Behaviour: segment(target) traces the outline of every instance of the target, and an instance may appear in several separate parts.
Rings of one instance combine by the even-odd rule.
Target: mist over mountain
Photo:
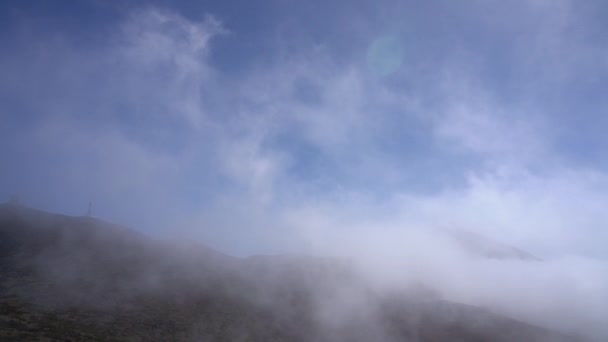
[[[154,240],[134,231],[90,217],[73,217],[49,213],[13,204],[0,205],[0,318],[0,333],[3,340],[153,341],[157,340],[194,341],[550,341],[580,341],[584,340],[501,315],[484,308],[461,304],[440,298],[423,283],[418,287],[387,291],[374,287],[351,261],[330,257],[277,255],[234,258],[200,245],[188,246]]]
[[[608,341],[608,155],[608,95],[608,2],[601,0],[356,0],[143,0],[99,1],[2,0],[0,4],[0,200],[11,199],[0,207],[0,340],[281,341]]]
[[[450,229],[452,230],[444,230],[436,232],[439,234],[446,234],[451,238],[465,250],[474,255],[482,257],[497,259],[510,259],[533,260],[540,260],[540,259],[529,253],[520,249],[498,242],[492,240],[471,232],[460,230]]]

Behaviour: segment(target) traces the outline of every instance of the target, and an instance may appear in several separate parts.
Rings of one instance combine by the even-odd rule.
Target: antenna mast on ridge
[[[87,217],[92,217],[92,203],[93,202],[89,201],[88,206]]]

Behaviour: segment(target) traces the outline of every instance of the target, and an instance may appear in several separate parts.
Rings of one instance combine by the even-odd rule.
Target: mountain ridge
[[[34,340],[44,338],[51,341],[116,341],[121,340],[144,341],[370,341],[575,341],[579,340],[536,326],[491,313],[481,308],[445,301],[374,292],[346,265],[338,265],[331,259],[303,257],[260,256],[246,259],[235,258],[201,245],[200,250],[187,251],[155,241],[138,232],[97,219],[54,214],[14,205],[0,205],[0,338]]]

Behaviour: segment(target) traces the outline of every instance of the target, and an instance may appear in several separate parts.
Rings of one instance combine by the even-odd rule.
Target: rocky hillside
[[[552,331],[497,315],[483,309],[418,295],[380,294],[368,288],[347,263],[329,258],[275,256],[241,259],[224,255],[209,248],[173,245],[153,240],[130,230],[89,217],[72,217],[48,213],[15,205],[0,205],[0,341],[323,341],[577,341]]]

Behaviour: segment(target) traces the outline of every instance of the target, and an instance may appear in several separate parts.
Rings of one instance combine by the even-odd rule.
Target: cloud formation
[[[7,45],[0,61],[0,88],[9,101],[1,107],[3,154],[12,161],[0,168],[2,193],[19,193],[34,206],[79,214],[92,199],[100,215],[164,235],[179,235],[202,240],[222,250],[241,255],[294,251],[356,256],[364,263],[387,265],[385,277],[392,278],[396,270],[418,268],[433,284],[451,284],[439,289],[445,296],[474,304],[488,305],[547,324],[575,330],[583,326],[601,331],[600,318],[606,316],[608,273],[604,246],[608,239],[605,210],[607,177],[602,159],[580,157],[606,140],[590,127],[598,121],[602,100],[589,101],[584,92],[601,84],[591,73],[606,74],[605,45],[596,44],[597,23],[585,24],[594,6],[575,9],[571,1],[542,1],[486,4],[472,0],[447,19],[454,26],[452,33],[440,23],[435,28],[415,21],[411,27],[392,29],[358,27],[364,34],[353,38],[354,53],[345,57],[332,50],[332,41],[311,42],[305,39],[294,49],[277,47],[271,63],[259,63],[236,76],[224,74],[215,54],[223,39],[241,34],[212,13],[197,21],[173,11],[151,7],[132,11],[119,26],[110,26],[103,38],[82,43],[66,32],[46,33],[36,24]],[[517,261],[472,261],[424,233],[438,229],[463,229],[523,248],[545,260],[542,264]],[[511,306],[534,300],[535,306]],[[444,44],[435,47],[424,38]]]

